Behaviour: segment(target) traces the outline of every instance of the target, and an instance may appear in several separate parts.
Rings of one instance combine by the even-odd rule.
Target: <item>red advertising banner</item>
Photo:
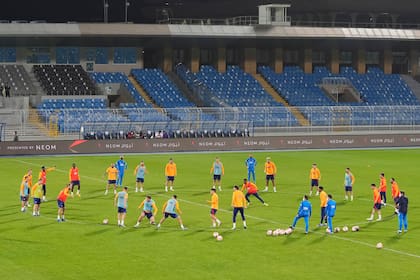
[[[29,155],[83,154],[110,153],[144,153],[177,152],[222,151],[272,150],[326,149],[336,148],[340,149],[363,148],[400,147],[420,147],[420,134],[379,134],[374,135],[332,135],[298,136],[257,137],[237,138],[194,138],[158,139],[102,140],[47,141],[8,142],[0,142],[0,156]]]

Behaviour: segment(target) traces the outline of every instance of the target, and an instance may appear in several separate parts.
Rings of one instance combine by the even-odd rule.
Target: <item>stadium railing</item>
[[[252,129],[252,135],[280,135],[302,133],[327,133],[344,131],[351,133],[372,133],[388,131],[415,131],[420,129],[420,106],[331,106],[293,107],[294,111],[298,111],[309,121],[309,125],[300,125],[295,122],[296,118],[292,115],[291,111],[283,107],[247,107],[175,108],[158,110],[151,108],[133,108],[133,113],[140,116],[134,121],[130,121],[126,116],[126,111],[119,109],[83,109],[68,109],[56,110],[55,113],[60,112],[59,119],[49,118],[44,110],[8,110],[8,117],[4,116],[2,120],[6,125],[6,138],[11,138],[7,131],[17,131],[19,135],[26,139],[35,136],[43,136],[48,137],[53,135],[75,139],[80,136],[80,128],[88,123],[115,125],[117,127],[127,126],[127,130],[134,128],[138,125],[147,126],[146,130],[157,130],[169,127],[173,129],[178,126],[179,130],[199,127],[198,124],[224,124],[250,122]],[[55,128],[53,121],[57,124],[58,135],[50,130]],[[183,113],[183,119],[175,119],[174,117]],[[101,118],[106,115],[106,120]],[[180,111],[174,114],[174,110]]]

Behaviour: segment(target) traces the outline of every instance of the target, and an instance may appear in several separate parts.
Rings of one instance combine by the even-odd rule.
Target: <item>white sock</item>
[[[64,215],[63,214],[61,218],[64,219],[65,219]]]
[[[140,191],[141,192],[143,192],[143,188],[141,186]]]
[[[236,228],[236,223],[233,223],[233,227],[231,228]]]
[[[58,214],[57,219],[60,219],[60,215],[59,216]]]
[[[168,186],[165,186],[165,190],[167,193],[168,189]]]
[[[246,227],[247,227],[246,221],[243,221],[243,226]]]
[[[214,221],[212,224],[213,227],[216,227],[216,223]]]
[[[273,187],[273,191],[276,192],[277,192],[276,187]]]
[[[181,229],[185,229],[184,225],[183,224],[179,225],[181,226]]]
[[[136,187],[135,190],[135,192],[138,192],[138,187]]]
[[[345,196],[345,200],[348,200],[348,196],[346,194]]]
[[[118,225],[121,225],[121,221],[119,219],[118,221]]]
[[[353,195],[351,195],[351,201],[353,201]]]

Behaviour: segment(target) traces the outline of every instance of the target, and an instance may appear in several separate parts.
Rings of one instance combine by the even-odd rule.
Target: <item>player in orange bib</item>
[[[71,193],[72,198],[73,196],[74,187],[77,185],[78,187],[76,195],[80,197],[80,180],[79,169],[77,168],[75,163],[73,163],[72,166],[69,171],[69,181],[71,182],[72,186]]]
[[[381,210],[380,210],[382,205],[381,200],[381,196],[380,192],[376,186],[375,184],[371,184],[371,188],[373,192],[373,201],[374,203],[370,218],[367,218],[368,221],[372,221],[374,218],[374,213],[376,212],[378,215],[377,221],[379,221],[382,219],[381,214]]]
[[[174,191],[173,186],[175,178],[177,174],[177,168],[172,158],[170,158],[168,163],[166,164],[165,169],[165,174],[166,178],[165,189],[166,193],[168,190],[168,184],[170,188],[170,191]]]
[[[216,192],[216,188],[212,188],[210,194],[211,192],[211,200],[207,202],[211,205],[210,215],[212,222],[213,227],[219,226],[221,225],[221,221],[216,217],[216,214],[218,210],[219,206],[219,200],[218,196]]]
[[[264,190],[262,191],[267,192],[268,190],[269,183],[271,180],[273,188],[273,192],[276,192],[275,177],[277,170],[276,165],[272,162],[270,157],[266,157],[266,162],[264,166],[264,172],[266,175],[266,185]]]
[[[72,186],[70,182],[64,189],[62,189],[57,197],[58,212],[57,221],[58,222],[64,222],[65,220],[65,215],[64,217],[65,211],[65,203],[70,193]]]
[[[55,166],[53,167],[45,168],[47,167],[43,166],[42,165],[41,170],[39,173],[38,179],[41,180],[42,186],[43,196],[42,201],[47,201],[46,196],[46,191],[47,173],[54,170],[55,170]]]

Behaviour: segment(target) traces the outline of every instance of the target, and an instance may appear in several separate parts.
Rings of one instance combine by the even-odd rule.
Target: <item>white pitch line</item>
[[[329,235],[329,237],[341,240],[350,242],[356,244],[362,245],[373,248],[376,248],[376,245],[375,245],[357,240],[352,239],[334,235]],[[418,255],[385,247],[385,248],[381,249],[387,251],[397,254],[416,258],[420,259],[420,255]],[[271,220],[253,216],[249,215],[245,215],[248,217],[257,220],[268,222],[274,224],[278,224],[287,225],[287,224]],[[208,205],[182,199],[178,200],[197,206],[209,208]],[[83,178],[89,179],[95,181],[102,182],[104,181],[97,178],[84,175]],[[34,165],[38,166],[39,165],[30,162],[14,159],[14,161],[30,165]],[[72,221],[72,223],[90,225],[87,223]],[[224,209],[219,209],[219,211],[230,213],[231,211]],[[312,231],[311,232],[315,234],[323,235],[325,233],[321,233]],[[58,171],[63,173],[67,173],[66,171],[59,169],[55,169]],[[163,194],[155,193],[153,195],[163,196],[167,196]],[[365,224],[369,223],[364,221],[364,222],[358,223],[355,224]]]

